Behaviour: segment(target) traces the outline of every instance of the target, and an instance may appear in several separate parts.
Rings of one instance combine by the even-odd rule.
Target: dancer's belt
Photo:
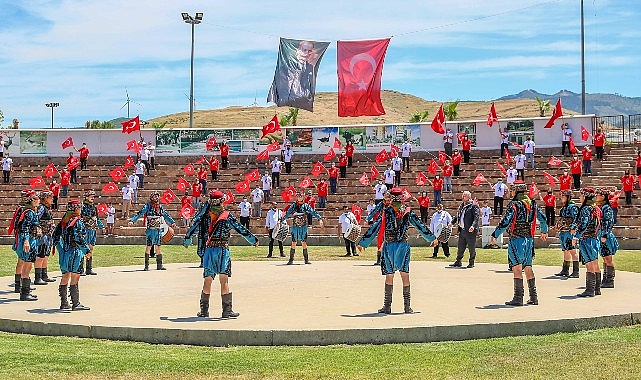
[[[90,216],[86,217],[83,217],[83,224],[84,222],[86,228],[92,230],[93,230],[97,229],[98,225],[96,216]]]
[[[299,215],[294,215],[293,220],[293,225],[299,227],[306,226],[307,224],[306,214],[301,214]]]
[[[561,232],[565,232],[570,231],[572,223],[573,223],[573,218],[569,217],[560,217],[558,224],[558,230]]]
[[[161,217],[159,216],[148,216],[147,219],[147,229],[150,229],[155,230],[160,229],[161,221]]]
[[[209,239],[206,244],[207,248],[219,247],[228,248],[229,246],[229,240],[227,239]]]
[[[532,238],[531,224],[527,222],[516,222],[514,226],[514,228],[511,232],[511,237],[519,237]]]
[[[42,235],[42,229],[40,226],[36,225],[37,226],[31,226],[29,229],[29,234],[31,238],[40,238]]]
[[[403,235],[399,237],[397,233],[389,231],[385,231],[385,241],[388,242],[407,242],[408,238],[407,234],[406,233],[402,234]]]
[[[585,231],[582,235],[582,238],[596,238],[597,236],[597,234],[596,227],[592,225],[590,226],[588,226]]]

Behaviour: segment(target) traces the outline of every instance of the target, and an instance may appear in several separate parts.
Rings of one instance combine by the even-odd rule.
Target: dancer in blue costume
[[[20,301],[33,301],[37,300],[37,296],[31,294],[31,280],[29,276],[33,263],[35,262],[38,250],[38,240],[42,234],[37,213],[37,208],[40,203],[40,199],[37,193],[32,190],[27,190],[24,197],[24,205],[21,209],[16,211],[16,215],[12,223],[15,241],[12,248],[16,253],[18,257],[18,266],[21,270],[20,285]]]
[[[291,204],[281,219],[281,222],[285,221],[288,217],[293,215],[293,224],[291,228],[292,242],[290,250],[290,256],[287,265],[292,265],[294,261],[295,251],[298,242],[301,243],[303,250],[303,255],[305,264],[312,264],[309,260],[307,243],[308,227],[307,214],[309,214],[320,221],[320,227],[323,228],[323,221],[321,216],[308,204],[304,202],[304,194],[302,193],[297,194],[295,202]]]
[[[558,219],[555,227],[558,233],[558,236],[564,256],[564,260],[561,272],[554,275],[557,276],[573,278],[579,278],[579,256],[575,246],[572,245],[572,240],[573,236],[570,231],[572,225],[578,214],[579,207],[572,201],[572,190],[561,190],[561,199],[563,206],[560,210]],[[573,270],[571,274],[569,272],[570,263],[572,263]]]
[[[83,264],[81,263],[80,271],[82,275],[97,275],[93,270],[92,262],[93,258],[93,249],[96,244],[97,232],[98,228],[102,230],[103,234],[105,233],[105,227],[102,221],[98,217],[98,213],[97,208],[94,203],[96,193],[92,190],[85,190],[81,213],[81,216],[87,232],[86,241],[89,246],[91,253],[90,258],[86,259],[86,267],[83,274]]]
[[[614,215],[613,210],[609,202],[609,196],[612,191],[610,188],[602,187],[596,189],[595,202],[601,209],[602,216],[598,235],[600,242],[600,253],[603,259],[604,270],[601,288],[614,288],[614,284],[615,270],[613,262],[613,258],[619,247],[618,241],[612,231],[614,224]]]
[[[436,238],[430,230],[410,208],[403,205],[404,194],[401,188],[394,188],[385,193],[382,207],[376,220],[364,234],[358,244],[359,251],[369,246],[377,238],[382,239],[381,254],[381,270],[385,278],[384,303],[382,308],[377,311],[380,313],[391,314],[394,273],[399,270],[403,285],[404,313],[413,313],[410,303],[410,289],[409,266],[411,257],[409,244],[407,240],[408,236],[408,229],[412,226],[418,231],[419,235],[429,242],[434,242]]]
[[[586,277],[586,286],[585,291],[576,295],[579,297],[593,297],[601,294],[601,275],[598,262],[601,246],[598,234],[600,227],[601,213],[601,209],[594,200],[595,194],[595,190],[590,187],[585,187],[580,190],[580,198],[581,204],[577,218],[573,226],[573,245],[579,247],[580,257],[587,270]]]
[[[35,263],[35,278],[34,285],[46,285],[50,282],[55,282],[55,280],[49,278],[47,270],[49,256],[50,256],[53,246],[52,235],[55,225],[51,211],[51,208],[53,200],[53,192],[45,190],[39,193],[40,203],[37,209],[37,212],[42,233],[38,243],[38,252]]]
[[[545,215],[534,201],[530,199],[526,193],[528,186],[520,181],[511,185],[512,200],[507,206],[503,216],[492,234],[491,244],[495,244],[495,239],[507,230],[510,236],[508,244],[508,261],[514,277],[514,295],[512,300],[505,302],[506,305],[515,306],[523,306],[524,291],[523,276],[524,271],[527,280],[530,298],[527,302],[528,305],[538,305],[538,296],[535,283],[535,277],[532,267],[532,260],[534,249],[534,233],[537,219],[539,221],[542,241],[547,239],[548,226]]]

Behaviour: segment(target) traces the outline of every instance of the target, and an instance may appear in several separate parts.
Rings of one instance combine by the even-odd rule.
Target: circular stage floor
[[[326,261],[305,265],[299,262],[292,266],[276,261],[234,262],[230,281],[235,311],[241,314],[238,319],[219,319],[221,310],[218,280],[213,285],[209,318],[197,318],[203,271],[194,264],[169,264],[166,271],[142,271],[142,267],[112,267],[95,269],[100,275],[82,277],[80,283],[81,300],[91,311],[59,311],[58,283],[37,287],[38,302],[20,302],[10,286],[13,277],[0,278],[0,330],[41,335],[61,335],[175,344],[214,345],[324,345],[331,344],[423,342],[565,332],[614,326],[637,324],[641,322],[641,274],[617,271],[616,289],[602,289],[603,295],[588,299],[577,298],[575,294],[581,292],[585,282],[585,270],[581,270],[581,279],[561,279],[553,275],[560,268],[535,266],[540,305],[508,308],[503,302],[512,298],[512,275],[503,264],[478,264],[472,269],[451,268],[441,262],[412,262],[411,267],[413,315],[403,314],[402,284],[397,274],[391,315],[377,314],[383,302],[383,278],[379,268],[366,261]]]

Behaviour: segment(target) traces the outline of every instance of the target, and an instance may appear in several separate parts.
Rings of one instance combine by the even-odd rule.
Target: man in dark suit
[[[454,267],[462,267],[462,260],[466,247],[470,253],[468,268],[473,268],[476,254],[476,239],[479,229],[478,222],[480,211],[478,205],[475,204],[471,198],[471,193],[465,190],[462,194],[462,202],[457,211],[456,216],[452,219],[452,224],[458,226],[458,251],[456,261],[449,266]]]

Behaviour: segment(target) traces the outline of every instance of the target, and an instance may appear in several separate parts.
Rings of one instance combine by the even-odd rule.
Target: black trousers
[[[275,240],[272,236],[273,230],[274,229],[269,229],[269,240],[270,238],[269,245],[268,256],[272,256],[273,248]],[[283,255],[283,245],[282,241],[278,241],[277,240],[278,244],[280,255]]]
[[[548,226],[554,226],[555,222],[555,207],[553,206],[545,206],[545,212]]]
[[[580,189],[581,185],[581,174],[572,174],[573,180],[574,189],[576,190]]]
[[[228,156],[222,157],[221,155],[221,164],[223,169],[226,169],[228,166]]]
[[[250,217],[248,216],[240,216],[240,224],[242,225],[248,229],[250,228]]]
[[[10,173],[12,173],[8,170],[3,170],[3,182],[5,183],[9,183],[10,181]]]
[[[87,159],[85,158],[80,158],[80,170],[88,169],[87,168]]]
[[[340,179],[341,178],[346,178],[346,166],[339,166]]]
[[[285,162],[285,170],[287,174],[291,173],[291,162]]]
[[[348,255],[356,255],[356,247],[355,242],[353,242],[343,237],[344,243],[345,243],[346,253]],[[350,254],[350,250],[351,248],[351,252]]]
[[[632,204],[632,191],[626,191],[625,194],[625,204],[628,205]]]
[[[402,169],[409,172],[410,170],[410,158],[408,157],[402,157]]]
[[[596,158],[599,159],[603,159],[604,147],[602,146],[597,146],[596,148],[595,146],[596,152]]]
[[[426,224],[428,223],[428,217],[429,219],[428,212],[428,208],[426,207],[420,207],[420,218],[423,223]]]
[[[470,151],[468,150],[464,150],[462,151],[463,155],[463,159],[464,163],[469,163],[470,159]]]
[[[500,157],[503,158],[505,154],[505,151],[509,149],[509,147],[507,143],[501,143],[501,148]]]
[[[469,251],[469,259],[470,263],[474,262],[476,254],[476,233],[472,232],[472,233],[460,229],[459,231],[458,244],[457,261],[462,261],[466,247]]]
[[[280,173],[278,172],[272,172],[272,183],[274,187],[279,187],[280,185]]]
[[[440,242],[435,246],[434,247],[433,256],[437,256],[439,250],[439,246],[441,246],[443,247],[443,251],[446,257],[450,255],[449,248],[449,243],[447,242]]]
[[[565,155],[565,150],[567,146],[568,153],[570,153],[571,155],[569,141],[562,141],[562,150],[561,155]]]
[[[211,174],[212,180],[217,180],[217,171],[213,170],[211,170]]]
[[[503,213],[504,205],[503,207],[504,197],[494,196],[494,215],[502,215]]]
[[[460,165],[453,165],[453,176],[459,176],[460,174]]]
[[[348,161],[348,167],[352,167],[353,163],[353,157],[349,157],[349,156],[347,157]]]
[[[520,176],[521,180],[525,181],[524,174],[524,170],[526,169],[516,169],[517,171],[517,180]]]
[[[445,153],[449,156],[452,156],[453,152],[452,148],[452,144],[451,142],[448,142],[444,143],[444,149]]]
[[[400,187],[401,176],[401,172],[400,170],[398,171],[394,171],[395,173],[395,180],[396,186]]]

